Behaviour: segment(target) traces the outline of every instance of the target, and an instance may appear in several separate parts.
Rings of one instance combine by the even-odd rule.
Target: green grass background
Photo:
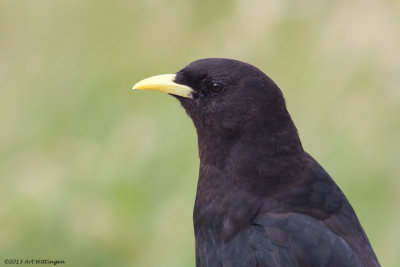
[[[151,92],[132,92],[131,86],[139,80],[152,75],[175,72],[193,60],[206,57],[228,57],[248,62],[262,69],[281,87],[287,100],[288,108],[297,126],[305,148],[323,165],[341,187],[354,207],[383,266],[400,266],[400,163],[400,2],[387,0],[292,1],[270,1],[254,0],[220,1],[152,0],[146,1],[0,0],[0,266],[6,258],[40,258],[65,260],[68,266],[194,266],[194,240],[192,226],[192,210],[195,194],[199,161],[194,127],[177,101],[170,96]]]

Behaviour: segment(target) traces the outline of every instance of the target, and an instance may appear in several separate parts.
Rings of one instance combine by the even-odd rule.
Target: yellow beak
[[[133,90],[139,89],[140,90],[149,90],[163,92],[171,94],[188,98],[192,98],[192,94],[193,90],[191,87],[185,85],[179,84],[174,82],[177,74],[165,74],[163,75],[153,76],[140,81],[133,86]]]

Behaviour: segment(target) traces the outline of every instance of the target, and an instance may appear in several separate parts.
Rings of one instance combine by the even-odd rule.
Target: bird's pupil
[[[220,83],[213,83],[211,87],[212,89],[213,90],[211,91],[218,92],[222,91],[223,87],[224,86]]]

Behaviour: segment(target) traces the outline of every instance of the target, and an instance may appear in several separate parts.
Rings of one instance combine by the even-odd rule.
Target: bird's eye
[[[221,92],[224,88],[223,84],[220,82],[212,82],[210,86],[211,91],[215,93],[217,93]]]

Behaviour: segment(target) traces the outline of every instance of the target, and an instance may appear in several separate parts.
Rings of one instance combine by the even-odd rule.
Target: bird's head
[[[295,127],[286,108],[282,93],[276,84],[266,75],[254,66],[236,60],[215,58],[194,61],[175,74],[160,75],[148,78],[137,83],[133,89],[151,90],[165,92],[177,97],[188,114],[192,119],[197,129],[201,167],[200,173],[208,173],[207,168],[216,166],[220,169],[228,170],[228,176],[249,186],[254,190],[269,191],[265,188],[273,188],[276,184],[285,183],[297,175],[303,169],[303,149]]]
[[[195,124],[199,135],[211,131],[215,133],[234,134],[240,134],[251,125],[255,124],[259,127],[267,128],[274,127],[287,121],[290,117],[286,110],[284,99],[280,90],[270,78],[254,66],[236,60],[217,58],[211,58],[194,61],[175,74],[160,75],[148,78],[137,83],[132,89],[162,91],[177,97]]]

